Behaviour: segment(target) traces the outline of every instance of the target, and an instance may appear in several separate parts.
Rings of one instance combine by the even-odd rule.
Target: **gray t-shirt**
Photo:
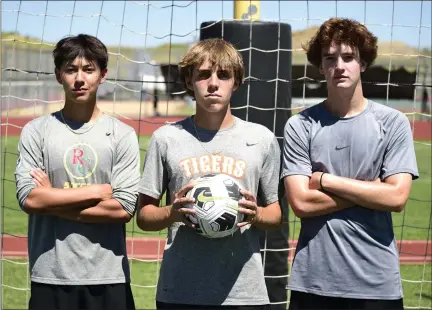
[[[288,286],[292,290],[327,296],[366,299],[398,299],[402,297],[402,289],[400,277],[398,254],[393,231],[391,212],[373,210],[365,207],[355,206],[328,215],[301,219],[301,230]],[[400,173],[408,173],[417,178],[418,174],[411,129],[407,117],[401,112],[369,100],[366,109],[358,115],[348,118],[335,118],[324,107],[322,102],[290,118],[285,127],[283,152],[282,177],[293,175],[303,175],[310,176],[317,170],[352,179],[370,181]]]
[[[118,120],[107,115],[102,115],[95,124],[76,124],[78,134],[71,132],[62,121],[58,111],[56,113],[38,118],[25,125],[22,131],[18,148],[19,156],[15,173],[18,201],[22,208],[27,197],[36,186],[29,173],[32,168],[40,168],[46,172],[54,188],[72,188],[96,184],[111,184],[113,191],[113,198],[117,200],[129,214],[134,215],[138,193],[137,188],[140,176],[139,146],[134,129]],[[83,285],[121,283],[130,282],[130,276],[126,250],[125,225],[120,223],[81,223],[49,215],[29,214],[28,239],[29,265],[32,282],[62,285]]]
[[[278,200],[278,177],[280,169],[280,149],[276,139],[272,132],[260,125],[243,121],[236,118],[233,126],[227,129],[215,132],[197,128],[201,142],[197,140],[191,117],[177,123],[163,126],[154,132],[146,156],[142,178],[139,185],[138,192],[159,199],[167,192],[167,204],[172,203],[174,193],[193,179],[209,173],[222,173],[230,175],[238,180],[242,187],[256,195],[263,207]],[[265,282],[258,237],[258,227],[248,225],[238,230],[231,236],[218,239],[210,239],[202,236],[182,223],[175,223],[169,227],[167,243],[164,253],[157,290],[156,300],[160,302],[205,305],[256,305],[269,303]]]

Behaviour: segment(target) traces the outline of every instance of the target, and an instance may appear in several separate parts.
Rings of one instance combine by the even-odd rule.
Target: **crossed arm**
[[[122,206],[117,200],[112,198],[112,189],[110,184],[96,184],[79,188],[69,188],[65,189],[53,188],[47,175],[40,169],[34,169],[30,173],[37,187],[30,192],[25,201],[24,207],[24,211],[30,214],[34,213],[52,215],[63,218],[80,222],[90,223],[127,222],[131,219],[131,215],[124,210]]]
[[[302,218],[318,216],[332,213],[357,205],[375,210],[395,212],[401,212],[405,206],[411,188],[412,178],[411,174],[405,173],[400,173],[389,176],[382,182],[378,179],[375,181],[362,181],[336,176],[328,173],[316,172],[310,177],[302,175],[293,175],[283,178],[288,200],[296,216]]]

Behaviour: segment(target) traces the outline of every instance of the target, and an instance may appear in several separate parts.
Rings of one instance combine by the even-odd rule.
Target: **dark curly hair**
[[[308,61],[316,67],[320,67],[321,63],[323,48],[328,48],[332,43],[349,45],[352,48],[356,47],[359,51],[361,61],[365,63],[367,68],[374,62],[377,56],[377,43],[378,39],[362,24],[354,20],[343,18],[331,18],[322,24],[315,35],[311,39],[303,48],[306,52]]]

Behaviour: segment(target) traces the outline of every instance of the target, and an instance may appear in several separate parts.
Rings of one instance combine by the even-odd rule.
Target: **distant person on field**
[[[160,112],[158,110],[158,105],[160,98],[159,93],[160,95],[159,83],[159,79],[160,75],[159,72],[161,68],[154,60],[150,60],[150,65],[152,66],[153,76],[154,83],[152,83],[153,85],[152,93],[153,109],[153,116],[156,117],[160,116]]]
[[[426,114],[430,114],[431,112],[429,98],[428,91],[426,87],[424,87],[423,90],[422,94],[422,98],[421,113]]]
[[[155,85],[153,92],[153,109],[154,113],[153,113],[156,117],[160,116],[160,113],[158,111],[159,93],[158,87],[156,82]]]
[[[28,239],[31,294],[28,309],[88,309],[135,309],[130,283],[130,274],[126,249],[125,223],[133,217],[135,211],[140,170],[139,146],[136,134],[133,128],[102,112],[96,104],[96,96],[99,85],[103,83],[107,76],[108,53],[104,44],[93,36],[81,34],[64,38],[57,43],[53,52],[56,80],[63,86],[65,98],[64,108],[59,111],[38,118],[25,125],[22,131],[19,144],[19,155],[15,175],[18,201],[22,209],[29,214]]]
[[[163,126],[154,132],[147,151],[142,177],[139,186],[139,204],[136,224],[145,231],[156,231],[168,228],[168,238],[163,257],[156,295],[156,305],[158,309],[268,309],[269,300],[264,277],[263,263],[260,252],[259,229],[277,228],[281,223],[281,211],[278,200],[278,189],[280,169],[280,148],[274,134],[263,126],[241,120],[231,114],[230,105],[231,96],[243,81],[244,69],[242,57],[233,45],[221,39],[208,39],[197,43],[189,49],[179,64],[181,79],[189,95],[196,99],[196,114],[178,122]],[[204,175],[221,173],[230,175],[238,180],[245,190],[241,192],[245,198],[239,202],[239,212],[246,215],[244,222],[238,224],[239,229],[226,238],[210,239],[197,233],[197,227],[184,216],[196,212],[185,207],[194,199],[184,197],[187,192],[193,188],[193,180]],[[160,206],[161,199],[166,192],[166,206]]]
[[[287,197],[293,211],[301,220],[301,229],[289,282],[291,292],[290,309],[403,309],[403,298],[398,253],[392,223],[392,212],[401,212],[406,204],[411,188],[412,180],[418,178],[418,172],[410,124],[406,116],[401,112],[367,99],[363,96],[361,75],[375,60],[377,53],[377,39],[364,25],[349,19],[331,18],[323,24],[305,48],[309,62],[316,66],[327,82],[328,98],[290,118],[285,126],[282,171]]]

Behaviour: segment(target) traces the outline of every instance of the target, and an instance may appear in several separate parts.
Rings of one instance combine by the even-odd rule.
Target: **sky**
[[[16,31],[23,35],[39,38],[46,42],[54,43],[69,34],[88,33],[96,36],[109,46],[119,46],[151,47],[166,43],[190,43],[199,39],[200,22],[234,18],[233,1],[185,1],[1,1],[1,31]],[[355,19],[365,24],[382,41],[401,41],[414,47],[431,47],[431,1],[260,1],[260,20],[278,21],[290,24],[293,31],[301,30],[310,26],[319,25],[328,18],[336,16]]]

